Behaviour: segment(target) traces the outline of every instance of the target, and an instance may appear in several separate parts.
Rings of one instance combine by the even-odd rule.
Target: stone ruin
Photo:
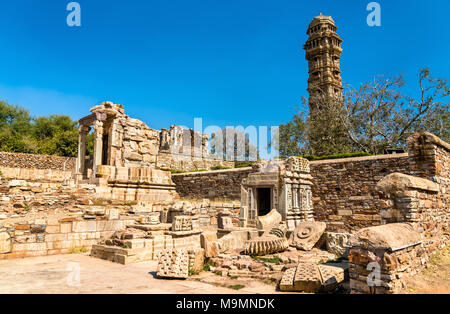
[[[208,169],[213,166],[230,164],[223,161],[214,159],[209,153],[208,148],[209,135],[196,132],[190,129],[184,129],[178,126],[171,126],[170,130],[165,129],[158,131],[150,128],[143,122],[125,115],[123,106],[109,102],[105,102],[90,109],[92,114],[79,120],[79,138],[78,155],[75,176],[78,184],[88,183],[97,185],[99,197],[109,199],[156,202],[173,200],[175,187],[170,176],[169,170],[189,170]],[[92,128],[94,132],[94,148],[92,158],[85,158],[86,152],[87,137]]]
[[[240,224],[241,227],[256,227],[259,219],[264,216],[268,215],[274,209],[281,215],[281,219],[286,222],[289,231],[293,231],[300,221],[312,221],[313,219],[311,180],[309,161],[303,158],[297,157],[291,157],[286,160],[278,160],[270,162],[257,163],[254,167],[256,171],[252,173],[242,182]]]
[[[8,173],[14,180],[0,180],[1,205],[12,206],[22,214],[6,221],[0,217],[0,259],[70,253],[75,248],[90,248],[91,256],[122,264],[158,260],[157,277],[184,279],[201,271],[205,263],[214,274],[230,278],[247,278],[276,281],[281,291],[331,292],[338,288],[355,293],[394,293],[403,287],[402,277],[413,275],[426,266],[433,253],[444,247],[448,240],[448,177],[450,145],[428,133],[415,134],[408,139],[409,156],[402,157],[410,163],[410,173],[394,173],[378,177],[376,187],[371,187],[374,198],[382,207],[377,214],[383,217],[385,225],[357,226],[356,231],[330,232],[330,221],[322,221],[323,215],[313,210],[312,181],[309,161],[296,157],[268,162],[262,161],[245,170],[246,176],[241,182],[241,202],[219,204],[207,199],[181,200],[167,165],[175,166],[174,160],[183,161],[179,151],[170,148],[184,132],[177,129],[156,131],[125,115],[122,106],[108,103],[92,108],[92,115],[80,120],[80,151],[74,179],[66,171],[13,169]],[[382,276],[381,282],[375,288],[367,285],[369,263],[379,263]],[[94,129],[95,144],[93,159],[84,157],[86,138],[91,125]],[[56,216],[33,217],[25,220],[30,205],[37,207],[36,212],[63,210]],[[227,182],[227,173],[236,174],[237,169],[218,172]],[[356,202],[365,202],[368,196],[358,197]],[[204,165],[210,161],[206,158],[200,161]],[[353,205],[341,201],[343,207]],[[62,170],[66,162],[60,161]]]

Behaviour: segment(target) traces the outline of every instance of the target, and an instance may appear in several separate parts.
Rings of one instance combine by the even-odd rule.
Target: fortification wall
[[[329,231],[342,232],[349,232],[366,227],[380,225],[387,222],[380,214],[383,209],[390,206],[389,202],[382,200],[376,189],[376,184],[386,176],[394,172],[409,173],[409,164],[408,153],[398,155],[387,155],[311,162],[311,172],[313,184],[312,188],[313,198],[313,212],[316,220],[326,222]]]

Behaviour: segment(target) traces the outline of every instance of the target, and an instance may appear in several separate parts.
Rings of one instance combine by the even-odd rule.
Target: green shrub
[[[209,169],[214,171],[217,170],[226,170],[231,169],[233,168],[229,167],[219,165],[217,166],[212,167]]]
[[[247,163],[243,163],[237,164],[236,163],[235,168],[243,168],[250,167],[256,162],[249,162]]]

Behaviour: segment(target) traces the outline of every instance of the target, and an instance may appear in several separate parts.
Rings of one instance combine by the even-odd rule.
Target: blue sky
[[[306,29],[312,18],[320,13],[333,16],[339,28],[338,32],[344,41],[341,64],[343,81],[355,86],[370,80],[377,74],[394,74],[405,73],[409,84],[405,90],[411,94],[416,90],[417,72],[420,67],[429,67],[435,76],[450,78],[450,28],[447,17],[450,11],[450,0],[399,0],[379,1],[382,9],[382,26],[371,28],[366,24],[368,0],[323,1],[251,0],[191,0],[131,0],[127,1],[81,0],[82,27],[69,28],[66,23],[66,5],[71,1],[59,0],[55,1],[16,0],[0,2],[0,99],[27,107],[33,115],[66,114],[77,120],[89,113],[89,108],[105,100],[123,104],[127,114],[145,121],[149,126],[158,129],[174,124],[193,126],[194,117],[202,117],[204,125],[235,126],[272,126],[289,121],[301,96],[306,96],[307,66],[302,47],[307,38]]]

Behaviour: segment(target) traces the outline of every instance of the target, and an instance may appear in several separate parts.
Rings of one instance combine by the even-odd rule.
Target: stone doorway
[[[272,189],[270,188],[257,188],[257,208],[258,216],[264,216],[270,213],[272,209],[272,203],[271,205],[272,195]]]

